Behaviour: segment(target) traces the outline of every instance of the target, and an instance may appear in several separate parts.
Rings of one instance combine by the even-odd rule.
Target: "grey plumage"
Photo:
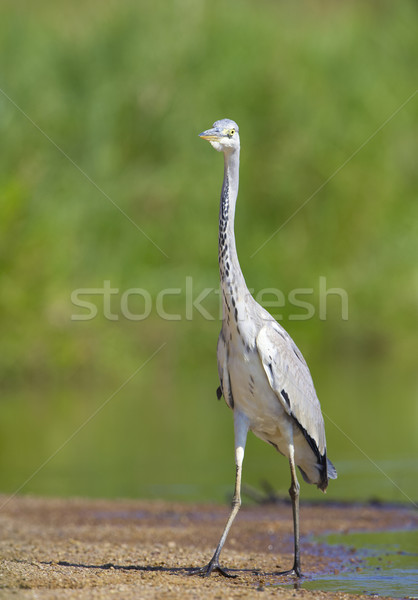
[[[200,137],[209,141],[215,149],[224,153],[224,177],[220,201],[218,252],[223,308],[223,322],[218,341],[217,353],[220,391],[234,414],[236,479],[232,511],[214,555],[208,565],[195,572],[208,576],[214,569],[229,577],[231,575],[219,566],[219,556],[233,521],[241,504],[240,494],[242,465],[247,434],[249,430],[273,446],[282,454],[288,458],[291,472],[291,486],[289,491],[292,501],[295,551],[293,568],[286,572],[301,576],[299,542],[299,486],[294,466],[298,466],[305,481],[314,484],[325,492],[329,478],[337,478],[336,470],[327,457],[324,421],[309,369],[301,353],[289,335],[251,295],[246,285],[239,263],[235,244],[234,223],[236,200],[238,195],[240,142],[238,125],[228,118],[214,123],[213,128],[202,133]]]

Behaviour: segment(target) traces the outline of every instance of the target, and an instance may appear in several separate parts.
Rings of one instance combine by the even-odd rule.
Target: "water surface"
[[[350,550],[357,559],[362,558],[361,567],[357,563],[348,563],[347,568],[337,573],[329,573],[304,582],[301,587],[311,590],[338,591],[342,592],[386,596],[398,598],[418,598],[418,530],[412,530],[408,531],[374,532],[367,532],[344,534],[334,534],[316,537],[316,541],[328,544],[334,547],[341,547],[342,551]]]

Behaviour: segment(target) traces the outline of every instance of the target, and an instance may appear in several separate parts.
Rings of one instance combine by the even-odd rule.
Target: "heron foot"
[[[274,573],[274,575],[281,575],[279,576],[286,575],[291,575],[300,578],[302,577],[302,574],[299,566],[295,566],[295,564],[291,569],[279,572]]]
[[[188,573],[191,575],[198,575],[204,577],[209,577],[213,571],[218,572],[223,576],[229,578],[236,578],[236,576],[230,573],[219,565],[218,559],[212,559],[206,566],[199,568],[193,569]]]

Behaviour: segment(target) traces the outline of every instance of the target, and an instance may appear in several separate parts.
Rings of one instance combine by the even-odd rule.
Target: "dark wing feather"
[[[320,406],[308,367],[301,353],[285,330],[274,321],[264,326],[260,331],[256,340],[257,348],[262,365],[272,389],[274,391],[286,412],[295,419],[313,450],[322,457],[326,456],[326,447],[324,423]]]

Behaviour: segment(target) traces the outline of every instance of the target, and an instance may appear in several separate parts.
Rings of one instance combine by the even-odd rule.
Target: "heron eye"
[[[235,132],[235,129],[231,129],[230,132],[230,136],[233,136]]]

